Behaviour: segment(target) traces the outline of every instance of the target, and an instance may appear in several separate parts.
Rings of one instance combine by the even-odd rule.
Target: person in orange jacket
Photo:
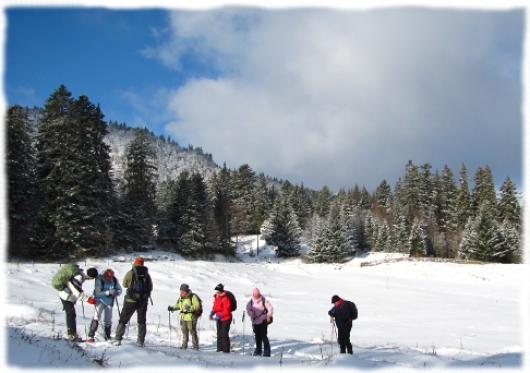
[[[231,301],[224,289],[224,284],[218,284],[215,288],[214,302],[212,310],[210,313],[210,319],[216,321],[217,333],[217,352],[230,353],[230,346],[229,331],[232,320]]]

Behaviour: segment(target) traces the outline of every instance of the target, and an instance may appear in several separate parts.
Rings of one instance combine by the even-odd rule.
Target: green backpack
[[[56,290],[61,291],[66,287],[69,280],[74,276],[81,271],[77,265],[69,263],[62,266],[57,273],[53,276],[52,281],[52,285]]]

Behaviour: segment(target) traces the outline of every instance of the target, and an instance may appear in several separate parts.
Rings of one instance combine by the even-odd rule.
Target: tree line
[[[463,164],[458,184],[447,165],[440,173],[427,164],[417,166],[410,162],[406,165],[405,174],[392,189],[385,179],[373,193],[358,187],[333,193],[325,186],[319,192],[285,181],[279,182],[257,173],[246,163],[233,171],[225,165],[206,181],[201,174],[182,172],[177,179],[156,185],[156,157],[149,140],[152,135],[147,129],[137,129],[133,140],[127,147],[123,180],[117,183],[113,179],[108,145],[103,141],[108,128],[101,109],[85,96],[75,98],[62,84],[46,101],[41,119],[34,133],[28,117],[28,110],[18,105],[9,107],[7,115],[9,235],[8,258],[28,258],[47,260],[109,255],[117,252],[159,247],[190,257],[206,257],[214,254],[235,255],[238,235],[261,234],[269,244],[274,246],[279,257],[300,256],[303,241],[309,245],[308,260],[315,262],[342,262],[361,251],[398,251],[414,256],[430,256],[502,262],[520,262],[521,207],[515,186],[508,177],[497,195],[490,168],[486,166],[476,170],[473,191],[469,190],[467,171]]]

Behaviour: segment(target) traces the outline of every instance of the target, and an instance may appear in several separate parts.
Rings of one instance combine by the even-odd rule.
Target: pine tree
[[[521,208],[518,200],[517,191],[515,186],[509,177],[507,177],[502,185],[500,190],[501,194],[497,210],[497,217],[500,222],[506,221],[516,228],[520,228],[521,212]]]
[[[296,185],[291,190],[289,197],[289,202],[293,208],[298,218],[298,223],[301,229],[305,229],[309,218],[311,217],[311,202],[302,184],[301,186]]]
[[[331,192],[327,186],[325,186],[319,191],[315,204],[315,213],[322,217],[327,217],[330,207],[332,197]]]
[[[318,263],[323,263],[329,261],[329,255],[328,250],[329,246],[328,239],[329,236],[327,223],[325,219],[321,218],[319,215],[315,214],[312,220],[312,234],[310,244],[311,249],[308,253],[308,257],[311,262]]]
[[[257,179],[255,187],[255,200],[254,221],[253,225],[256,227],[260,227],[266,219],[271,206],[269,199],[269,193],[267,185],[267,181],[264,174],[260,174]]]
[[[328,237],[328,261],[330,262],[337,263],[344,262],[350,254],[351,250],[351,244],[348,236],[347,229],[341,217],[339,206],[335,204],[331,207],[328,219],[327,229]]]
[[[423,256],[427,255],[427,251],[425,239],[425,235],[422,227],[419,222],[415,222],[412,226],[410,234],[409,239],[408,247],[410,256],[415,257]]]
[[[375,203],[375,211],[376,215],[385,218],[389,212],[391,207],[392,201],[392,197],[391,188],[387,181],[383,180],[379,185],[376,190],[374,197]]]
[[[499,227],[500,241],[492,257],[493,261],[504,263],[522,263],[522,251],[519,230],[509,221],[506,218]]]
[[[39,245],[42,249],[41,254],[48,250],[48,257],[76,257],[88,255],[101,255],[106,251],[111,239],[112,209],[115,205],[110,174],[109,148],[103,141],[106,131],[106,124],[100,109],[91,103],[86,96],[80,96],[78,100],[74,100],[64,86],[60,86],[50,97],[46,104],[43,117],[38,129],[37,140],[37,164],[40,202],[38,232]]]
[[[470,218],[465,228],[459,250],[459,257],[466,259],[473,259],[483,261],[493,261],[496,255],[499,250],[499,246],[502,245],[502,237],[497,223],[491,209],[487,204],[483,204],[480,209],[476,218]]]
[[[400,196],[401,198],[400,204],[404,210],[404,212],[408,222],[412,222],[414,218],[417,214],[417,209],[420,204],[420,179],[417,166],[415,166],[410,160],[406,167],[406,174],[401,186]]]
[[[372,205],[372,199],[369,193],[366,188],[366,187],[363,186],[361,191],[360,194],[359,207],[364,210],[370,210]]]
[[[478,215],[479,210],[481,210],[484,206],[489,209],[491,213],[494,213],[496,208],[496,196],[492,173],[488,165],[483,168],[479,168],[476,173],[474,179],[474,183],[475,183],[472,196],[472,205],[474,216]]]
[[[7,165],[8,187],[9,222],[8,258],[27,258],[32,257],[32,251],[35,220],[36,186],[36,162],[26,113],[21,106],[13,106],[8,109],[7,122]]]
[[[459,186],[457,200],[457,205],[456,209],[457,213],[457,219],[459,231],[464,229],[471,214],[471,199],[469,191],[467,171],[466,167],[463,163],[460,172]]]
[[[234,232],[238,234],[249,234],[258,232],[258,227],[254,225],[257,221],[255,217],[255,204],[254,195],[256,180],[256,175],[249,165],[243,164],[235,174],[233,180],[233,194],[234,206],[235,208],[233,218]]]
[[[289,205],[287,196],[283,195],[276,201],[268,220],[265,221],[261,229],[261,233],[268,244],[277,247],[276,252],[278,257],[290,257],[299,255],[300,245],[300,239],[302,231],[298,224],[298,219],[291,206]]]
[[[152,244],[154,236],[153,226],[156,214],[155,206],[156,186],[155,182],[157,169],[154,161],[155,155],[145,131],[141,130],[136,130],[135,137],[126,149],[126,166],[124,174],[125,181],[122,202],[122,208],[126,217],[125,228],[130,240],[130,247]]]
[[[219,252],[222,254],[231,256],[234,255],[234,248],[231,242],[232,228],[233,203],[231,185],[232,186],[230,173],[225,164],[224,163],[223,167],[210,182],[210,187],[212,196],[212,200],[214,219],[216,226],[217,237]]]

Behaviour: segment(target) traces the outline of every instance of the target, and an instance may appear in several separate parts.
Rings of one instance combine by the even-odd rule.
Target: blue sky
[[[9,8],[7,14],[5,90],[9,104],[42,106],[46,98],[59,84],[65,84],[75,96],[85,94],[100,105],[108,120],[117,120],[133,126],[147,126],[156,133],[169,135],[184,145],[190,143],[212,153],[216,161],[236,168],[244,162],[261,172],[319,188],[326,184],[335,189],[359,183],[373,189],[384,177],[392,184],[400,177],[409,158],[417,164],[428,162],[440,170],[446,162],[456,173],[463,161],[472,175],[477,166],[491,165],[497,185],[508,175],[521,186],[522,160],[521,70],[524,11],[492,11],[407,8],[380,9],[369,11],[339,11],[308,9],[281,11],[229,8],[198,12],[154,10],[119,10],[68,8]]]

